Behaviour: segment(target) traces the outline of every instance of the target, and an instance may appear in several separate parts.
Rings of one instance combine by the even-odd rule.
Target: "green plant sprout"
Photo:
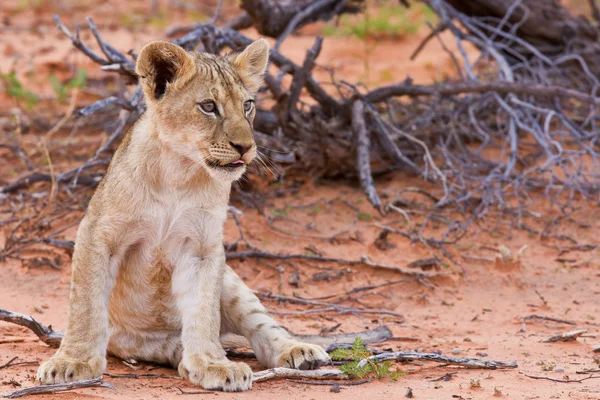
[[[330,353],[331,359],[339,361],[351,361],[340,367],[340,370],[352,377],[364,378],[370,375],[374,375],[379,379],[388,377],[394,380],[407,374],[405,371],[391,371],[394,364],[390,361],[384,361],[382,362],[375,360],[368,359],[374,354],[365,348],[364,343],[361,337],[356,337],[353,343],[352,348],[348,349],[337,349]],[[360,367],[358,365],[361,360],[368,360],[364,366]]]
[[[76,88],[80,88],[84,87],[87,79],[87,74],[85,70],[79,69],[76,73],[74,77],[65,84],[61,83],[57,76],[53,74],[50,77],[50,82],[52,87],[56,94],[58,100],[63,103],[66,102],[68,93],[70,89]]]
[[[29,110],[34,106],[40,101],[40,97],[35,93],[25,88],[16,76],[15,72],[11,72],[7,74],[0,74],[0,78],[5,88],[6,94],[18,101],[24,101],[28,110]]]

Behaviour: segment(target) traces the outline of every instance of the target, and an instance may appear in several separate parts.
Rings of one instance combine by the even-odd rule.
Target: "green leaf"
[[[358,212],[358,219],[362,221],[371,221],[373,217],[369,214],[360,212],[359,214]]]
[[[55,74],[51,74],[49,78],[51,86],[56,94],[57,98],[60,102],[64,102],[66,99],[67,91],[65,86],[63,85]]]
[[[72,79],[68,82],[66,86],[69,88],[82,88],[85,86],[87,79],[87,72],[82,69],[78,69],[76,73],[73,79]]]

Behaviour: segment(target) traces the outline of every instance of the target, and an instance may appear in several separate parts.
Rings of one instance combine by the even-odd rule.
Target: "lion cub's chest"
[[[216,245],[221,245],[223,224],[226,217],[226,210],[206,209],[193,202],[179,202],[171,205],[157,205],[144,211],[138,228],[131,232],[137,237],[132,239],[132,244],[127,250],[119,267],[116,285],[111,296],[110,305],[110,313],[111,325],[131,331],[175,330],[180,328],[180,322],[172,292],[172,273],[185,256]]]

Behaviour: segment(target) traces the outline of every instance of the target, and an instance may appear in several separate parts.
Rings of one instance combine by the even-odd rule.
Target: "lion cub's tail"
[[[332,335],[302,335],[290,333],[297,340],[306,343],[320,345],[326,348],[337,345],[348,344],[352,344],[356,337],[360,336],[366,344],[384,341],[393,336],[390,330],[386,326],[382,326],[375,329],[356,333],[344,333]],[[251,345],[245,337],[230,333],[220,336],[220,341],[224,349],[243,348],[251,348]]]

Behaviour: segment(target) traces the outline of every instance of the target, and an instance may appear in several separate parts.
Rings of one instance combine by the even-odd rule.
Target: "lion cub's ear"
[[[140,81],[145,94],[148,100],[158,100],[166,93],[168,89],[177,89],[189,82],[196,72],[196,65],[192,56],[179,46],[168,42],[161,41],[157,41],[148,44],[142,48],[137,59],[136,72],[140,77]]]
[[[263,38],[261,38],[248,45],[244,51],[240,53],[232,55],[230,59],[232,64],[237,70],[244,84],[249,91],[253,92],[257,92],[263,82],[263,76],[268,64],[269,50],[269,44],[267,40]]]

